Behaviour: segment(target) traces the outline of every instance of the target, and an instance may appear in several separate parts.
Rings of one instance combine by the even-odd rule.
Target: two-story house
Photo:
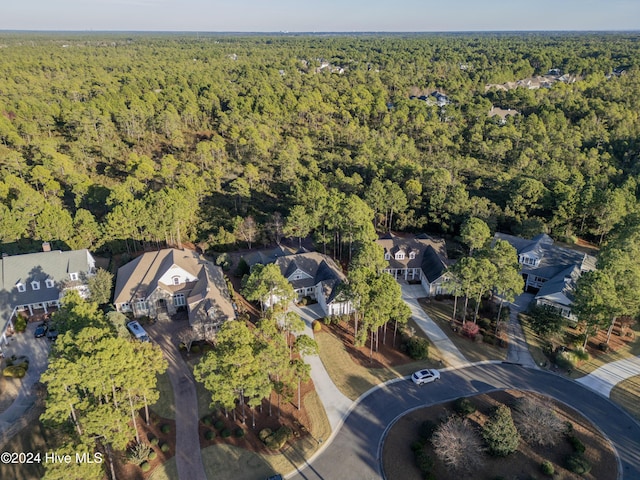
[[[571,311],[571,306],[573,302],[573,293],[577,280],[583,272],[595,270],[596,266],[596,259],[591,255],[572,249],[555,245],[553,239],[545,234],[541,234],[531,239],[526,239],[497,232],[493,238],[507,241],[516,249],[525,285],[525,291],[535,294],[535,300],[537,305],[549,305],[557,309],[562,316],[575,322],[577,318]]]
[[[190,326],[200,322],[207,328],[217,328],[226,320],[235,318],[235,313],[226,282],[221,268],[208,261],[194,251],[170,248],[143,254],[120,268],[117,273],[114,303],[117,310],[123,313],[129,313],[136,318],[147,316],[157,318],[159,314],[173,315],[181,308],[187,310]]]
[[[2,328],[1,340],[6,343],[6,330],[13,327],[13,320],[19,311],[31,316],[40,313],[46,313],[59,307],[61,298],[67,289],[77,289],[82,297],[87,297],[89,293],[86,282],[87,278],[95,272],[95,260],[88,250],[61,251],[57,250],[51,251],[49,243],[43,243],[43,252],[17,255],[9,255],[3,254],[0,260],[0,324]]]
[[[425,234],[415,235],[404,235],[400,236],[389,233],[376,240],[378,244],[384,248],[384,257],[389,266],[384,271],[392,275],[396,280],[407,282],[413,281],[421,283],[428,296],[433,296],[447,293],[447,283],[451,280],[447,270],[448,263],[445,242],[441,239],[437,239]]]

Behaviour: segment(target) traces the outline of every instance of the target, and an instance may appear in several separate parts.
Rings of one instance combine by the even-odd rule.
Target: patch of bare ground
[[[17,397],[22,381],[18,378],[12,378],[0,376],[0,413],[4,412],[8,408],[9,408],[14,401]]]
[[[541,463],[546,460],[552,462],[556,473],[552,478],[568,480],[578,479],[601,480],[616,480],[618,476],[616,456],[610,444],[591,423],[571,408],[544,396],[545,401],[550,402],[560,419],[573,425],[573,433],[585,446],[585,456],[592,467],[589,473],[581,476],[572,473],[565,469],[565,458],[573,452],[573,447],[564,437],[553,447],[531,446],[521,439],[518,451],[505,458],[486,457],[485,467],[468,474],[451,471],[437,458],[430,443],[425,446],[427,455],[433,459],[433,478],[440,479],[449,478],[483,480],[492,480],[496,478],[513,479],[546,478],[541,471]],[[419,439],[419,429],[421,424],[426,421],[437,423],[453,414],[453,402],[414,411],[401,418],[390,430],[384,442],[383,451],[383,466],[386,477],[392,479],[421,480],[423,476],[417,466],[411,444]],[[481,428],[493,408],[501,403],[511,406],[516,399],[525,396],[533,396],[544,398],[534,393],[508,390],[469,398],[477,408],[477,412],[468,417],[477,428]]]

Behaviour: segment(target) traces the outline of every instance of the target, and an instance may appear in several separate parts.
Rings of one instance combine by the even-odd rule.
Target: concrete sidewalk
[[[329,376],[318,354],[311,356],[305,356],[304,359],[311,367],[311,377],[314,383],[315,388],[324,406],[332,431],[336,432],[341,425],[348,414],[351,406],[353,402],[339,391]],[[301,308],[292,303],[291,310],[298,314],[304,320],[306,327],[303,333],[313,338],[314,336],[312,328],[313,321],[325,317],[320,305],[316,304]]]
[[[576,380],[578,382],[607,397],[609,397],[612,389],[616,384],[631,377],[640,375],[640,356],[620,360],[607,364],[595,370],[589,374]]]
[[[426,293],[422,285],[414,285],[402,284],[402,297],[404,301],[409,307],[412,313],[412,317],[416,323],[440,352],[447,366],[454,367],[460,367],[469,363],[452,341],[448,337],[442,330],[428,315],[419,304],[418,298],[426,297]]]

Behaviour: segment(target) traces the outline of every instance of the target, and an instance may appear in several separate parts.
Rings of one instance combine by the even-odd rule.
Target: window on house
[[[34,282],[31,282],[31,288],[34,290],[39,290],[40,288],[40,282],[36,281],[32,281]]]
[[[73,282],[74,281],[78,280],[78,273],[74,272],[70,273],[70,278]]]
[[[173,276],[172,279],[173,285],[179,285],[180,283],[180,277],[178,276]]]
[[[18,291],[19,292],[25,292],[26,290],[26,286],[24,284],[20,283],[19,283],[15,285],[17,286],[16,287]]]
[[[146,311],[147,309],[146,301],[144,300],[138,300],[136,303],[136,308],[137,310]]]
[[[404,252],[399,252],[395,254],[395,259],[398,260],[403,260],[405,259],[405,255]]]
[[[45,280],[46,288],[53,288],[54,286],[54,281],[51,279],[47,279]]]
[[[410,252],[409,257],[411,259],[415,259],[415,252]]]
[[[389,253],[385,253],[384,256],[385,260],[390,260],[390,258],[391,258]]]
[[[130,312],[131,310],[131,305],[128,303],[123,303],[122,305],[121,303],[120,311],[123,312]]]
[[[186,300],[184,294],[176,294],[178,295],[174,295],[173,300],[174,306],[178,307],[186,305]]]

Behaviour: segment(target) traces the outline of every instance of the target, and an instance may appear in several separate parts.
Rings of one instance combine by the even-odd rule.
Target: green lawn
[[[519,318],[528,348],[530,353],[537,365],[545,365],[549,360],[543,352],[543,346],[546,342],[543,337],[534,332],[531,328],[528,321],[528,316],[525,314],[520,314]]]
[[[610,399],[621,406],[640,422],[640,375],[638,375],[627,379],[617,384],[612,390],[610,394]]]
[[[492,360],[506,360],[507,349],[483,343],[476,343],[452,330],[450,324],[450,320],[453,315],[453,301],[448,300],[438,301],[431,299],[427,302],[421,300],[420,303],[422,307],[432,320],[434,320],[442,330],[460,351],[468,361],[473,362]],[[458,312],[463,306],[463,302],[461,298],[458,301]]]
[[[173,457],[163,464],[156,467],[150,476],[148,480],[179,480],[176,463],[175,457]]]
[[[175,419],[175,409],[174,392],[167,372],[166,372],[157,376],[157,388],[160,394],[158,402],[150,407],[158,415],[164,418],[171,419]]]
[[[319,346],[320,357],[329,375],[336,386],[343,394],[352,400],[357,399],[360,395],[376,385],[395,378],[405,376],[421,368],[439,366],[438,362],[432,359],[423,361],[415,362],[387,369],[379,368],[366,368],[352,360],[343,343],[333,335],[324,331],[314,334]]]

